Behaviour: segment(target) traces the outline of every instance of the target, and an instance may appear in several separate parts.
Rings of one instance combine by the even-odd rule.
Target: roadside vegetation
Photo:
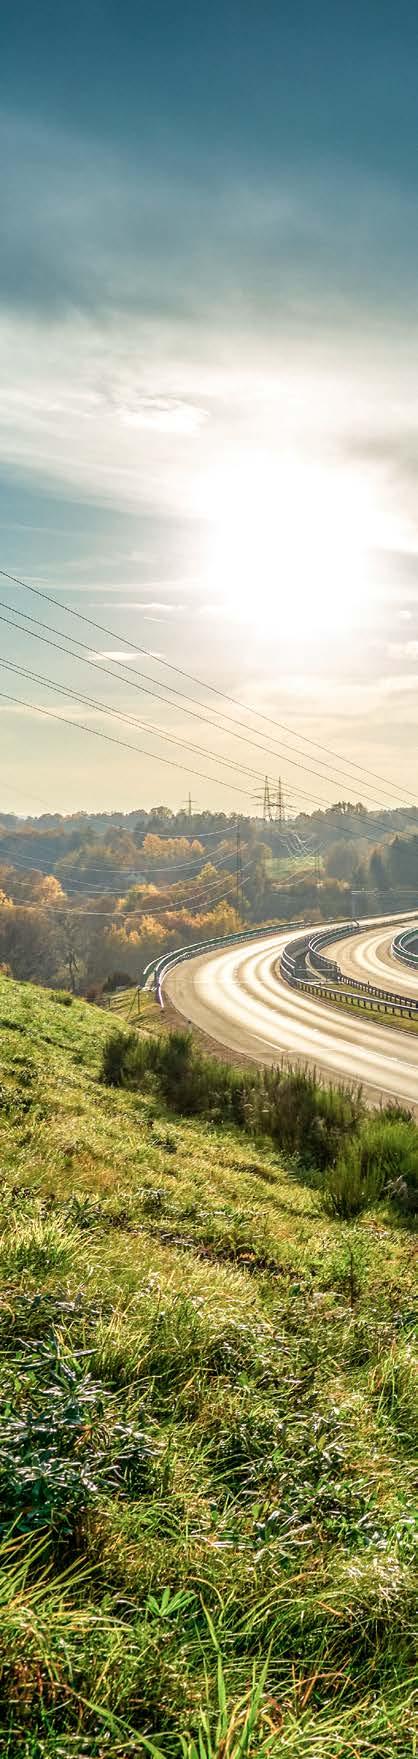
[[[360,1089],[321,1083],[312,1071],[285,1066],[260,1069],[237,1067],[214,1056],[203,1055],[189,1030],[176,1030],[160,1035],[114,1030],[103,1049],[102,1080],[110,1086],[158,1093],[173,1111],[188,1116],[203,1116],[218,1125],[235,1125],[249,1136],[268,1139],[300,1166],[300,1178],[311,1177],[325,1208],[346,1220],[381,1199],[390,1198],[403,1212],[418,1213],[418,1128],[411,1112],[394,1105],[371,1114],[365,1110]]]
[[[354,991],[345,991],[342,987],[340,992],[328,998],[324,989],[321,999],[325,1006],[339,1010],[343,1009],[347,1013],[361,1016],[363,1021],[386,1028],[404,1032],[414,1035],[418,1034],[418,1017],[414,1015],[408,1016],[385,1011],[383,1003],[373,1003],[373,999],[368,997],[366,1009]],[[403,990],[402,974],[400,973],[400,990]]]
[[[417,1312],[414,1218],[395,1181],[416,1189],[416,1126],[401,1112],[364,1116],[360,1095],[321,1089],[311,1077],[237,1069],[201,1056],[187,1034],[111,1032],[109,1016],[81,1002],[0,978],[2,1192],[0,1210],[0,1403],[0,1721],[5,1759],[125,1759],[147,1753],[173,1759],[388,1759],[412,1759],[416,1734],[416,1523],[414,1493],[418,1424],[414,1342]],[[363,1189],[358,1212],[345,1214],[335,1186],[353,1156]]]

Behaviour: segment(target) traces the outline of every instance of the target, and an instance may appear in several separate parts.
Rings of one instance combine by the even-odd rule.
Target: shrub
[[[150,1060],[158,1075],[164,1096],[173,1109],[186,1115],[205,1114],[219,1121],[245,1124],[245,1089],[249,1083],[258,1084],[259,1078],[256,1074],[250,1075],[214,1057],[202,1056],[194,1046],[191,1032],[177,1031],[169,1034],[167,1038],[156,1041],[157,1049],[153,1054],[150,1050]]]
[[[103,993],[112,993],[118,989],[127,989],[135,986],[135,979],[130,975],[124,971],[114,970],[106,979],[103,985]]]
[[[381,1113],[365,1121],[360,1132],[342,1150],[327,1175],[324,1190],[324,1205],[328,1212],[343,1219],[354,1216],[386,1194],[407,1210],[418,1210],[418,1132],[413,1120],[398,1115],[397,1108],[389,1108],[389,1116]]]
[[[263,1073],[263,1096],[260,1118],[268,1132],[283,1149],[300,1155],[322,1169],[335,1161],[343,1141],[358,1127],[362,1113],[361,1096],[359,1092],[344,1088],[320,1085],[315,1075],[307,1070],[276,1069],[266,1069]]]
[[[118,1087],[124,1085],[126,1076],[126,1063],[128,1044],[133,1035],[129,1035],[116,1028],[104,1046],[102,1058],[102,1080],[106,1085]]]
[[[361,1139],[361,1162],[365,1177],[379,1177],[381,1192],[385,1192],[406,1208],[418,1210],[418,1132],[414,1121],[393,1115],[389,1118],[378,1116],[370,1120],[363,1128]]]
[[[321,1085],[313,1071],[283,1068],[244,1069],[200,1053],[190,1030],[176,1030],[160,1037],[138,1038],[138,1034],[115,1030],[108,1040],[103,1052],[102,1079],[112,1086],[137,1086],[147,1073],[155,1076],[167,1104],[177,1113],[204,1116],[221,1123],[231,1123],[250,1132],[268,1134],[281,1149],[294,1155],[326,1175],[323,1200],[329,1212],[344,1219],[355,1215],[386,1192],[409,1210],[418,1208],[418,1131],[413,1120],[395,1106],[365,1121],[360,1089]]]
[[[68,1007],[72,1005],[74,998],[72,993],[63,989],[52,991],[52,999],[59,1004],[63,1006]]]
[[[302,1154],[307,1161],[323,1168],[335,1161],[342,1142],[358,1125],[362,1114],[361,1095],[348,1089],[321,1087],[314,1074],[301,1070],[267,1069],[263,1071],[239,1068],[214,1057],[201,1055],[189,1030],[175,1030],[164,1036],[145,1039],[117,1030],[108,1040],[103,1053],[102,1078],[108,1085],[137,1085],[146,1071],[155,1074],[166,1102],[177,1112],[187,1115],[205,1115],[220,1122],[232,1123],[249,1131],[268,1133],[278,1145],[289,1152]]]
[[[412,1110],[406,1106],[404,1106],[400,1103],[393,1101],[381,1107],[379,1114],[379,1121],[384,1122],[397,1123],[402,1122],[411,1124],[414,1120],[414,1115]]]
[[[258,1073],[247,1073],[217,1059],[202,1056],[194,1045],[191,1032],[178,1030],[160,1038],[139,1039],[136,1033],[124,1033],[117,1029],[109,1038],[104,1048],[102,1063],[102,1079],[106,1084],[116,1086],[136,1086],[146,1073],[155,1074],[167,1104],[175,1111],[187,1115],[205,1115],[224,1121],[229,1121],[244,1125],[247,1111],[247,1088],[260,1085]]]
[[[328,1214],[348,1221],[378,1199],[381,1194],[383,1181],[380,1166],[377,1162],[368,1166],[363,1163],[361,1139],[355,1137],[351,1142],[347,1142],[338,1157],[335,1164],[327,1170],[323,1193],[323,1203]]]

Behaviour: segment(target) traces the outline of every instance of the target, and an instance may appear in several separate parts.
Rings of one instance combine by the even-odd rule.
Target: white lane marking
[[[220,1024],[226,1042],[255,1054],[267,1050],[274,1056],[286,1052],[311,1059],[330,1071],[416,1103],[418,1098],[418,1043],[404,1035],[356,1018],[355,1024],[346,1017],[325,1014],[326,1005],[291,991],[275,974],[273,968],[288,935],[283,935],[274,943],[261,939],[237,956],[237,949],[183,966],[191,1018],[195,996],[200,1016],[203,1005],[205,1029],[217,1036]]]

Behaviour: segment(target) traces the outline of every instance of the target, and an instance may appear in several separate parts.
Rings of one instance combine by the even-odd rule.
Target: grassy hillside
[[[98,1078],[110,1020],[80,1001],[68,1006],[42,991],[1,979],[0,999],[2,1189],[0,1342],[2,1351],[0,1467],[1,1524],[0,1751],[30,1759],[123,1759],[146,1752],[181,1759],[238,1759],[244,1754],[302,1759],[403,1759],[414,1747],[414,1471],[418,1434],[413,1348],[416,1265],[411,1225],[382,1204],[351,1224],[329,1220],[301,1165],[282,1165],[275,1151],[233,1130],[168,1115],[149,1077],[141,1093],[105,1088]]]

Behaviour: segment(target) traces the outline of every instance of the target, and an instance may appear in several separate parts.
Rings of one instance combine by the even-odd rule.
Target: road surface
[[[358,935],[331,944],[324,949],[328,958],[335,958],[344,974],[395,992],[413,996],[416,1000],[418,993],[418,973],[401,960],[391,955],[391,946],[394,933],[394,926],[389,930],[381,925],[372,929],[369,927]]]
[[[291,989],[280,977],[278,962],[282,948],[289,939],[289,932],[249,943],[197,957],[174,968],[165,978],[164,991],[181,1014],[220,1044],[259,1063],[273,1064],[285,1054],[292,1061],[311,1062],[323,1075],[361,1083],[369,1099],[394,1099],[418,1108],[418,1037],[400,1028],[373,1022]],[[359,937],[372,959],[378,958],[377,945],[391,940],[387,926],[368,930]],[[398,976],[392,987],[406,992],[407,968],[392,962]],[[345,944],[346,955],[355,956],[352,942]],[[342,965],[341,942],[336,955]]]

